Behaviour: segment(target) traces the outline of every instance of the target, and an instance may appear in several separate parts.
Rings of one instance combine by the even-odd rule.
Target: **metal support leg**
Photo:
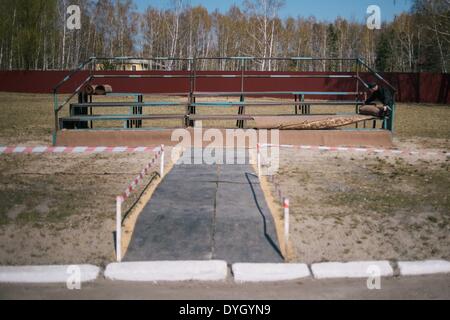
[[[389,130],[393,133],[394,131],[394,127],[395,115],[396,109],[395,102],[391,107],[390,114],[388,119],[387,128]]]
[[[245,107],[244,105],[240,105],[238,111],[238,115],[244,115],[245,113]],[[240,128],[244,128],[245,126],[245,121],[243,120],[237,120],[237,127]],[[240,97],[240,102],[244,102],[244,97],[242,94]]]
[[[192,92],[191,92],[188,97],[188,104],[185,108],[185,118],[181,121],[183,121],[183,125],[184,127],[188,127],[189,125],[189,120],[188,115],[189,117],[190,106],[193,102],[193,97]]]
[[[301,106],[301,111],[302,115],[306,114],[306,106],[307,105],[303,104]],[[301,95],[301,98],[300,98],[303,103],[304,100],[304,95]]]
[[[89,95],[89,102],[92,103],[93,101],[92,95]],[[92,107],[88,108],[90,109],[90,116],[94,115],[93,114],[93,109]],[[91,119],[90,124],[90,128],[93,129],[94,125],[93,127],[93,122]]]
[[[135,108],[137,109],[137,114],[142,115],[143,113],[143,107],[139,107]],[[137,122],[136,127],[138,128],[142,128],[142,120],[137,120]],[[138,98],[138,102],[143,103],[143,95],[139,95]]]
[[[188,116],[197,114],[196,113],[196,107],[192,105],[191,104],[188,108]],[[193,127],[195,126],[195,121],[188,118],[188,126]],[[195,104],[196,102],[196,98],[194,97],[192,97],[192,103]]]
[[[75,107],[73,111],[74,115],[88,115],[88,107]],[[77,129],[87,129],[89,128],[88,121],[79,121],[74,123],[74,128]],[[80,92],[78,95],[78,102],[81,103],[88,103],[88,96],[85,92]]]

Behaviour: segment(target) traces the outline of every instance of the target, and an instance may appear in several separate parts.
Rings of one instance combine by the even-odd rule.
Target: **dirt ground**
[[[72,154],[56,155],[52,154],[38,155],[1,155],[0,167],[0,265],[54,264],[89,263],[104,265],[114,259],[114,249],[113,232],[115,228],[115,197],[123,192],[127,186],[153,157],[153,153],[138,153],[134,154],[102,154],[92,155],[82,154],[76,155]],[[146,185],[151,181],[154,174],[149,174],[129,199],[124,204],[123,211],[125,215],[133,206]]]
[[[450,187],[449,160],[444,157],[421,159],[415,157],[373,156],[357,154],[309,153],[293,150],[282,150],[280,170],[277,177],[284,193],[290,197],[292,218],[291,238],[296,261],[309,262],[363,259],[401,259],[450,258],[450,208],[448,191]],[[151,154],[47,155],[0,155],[0,265],[24,264],[89,263],[104,265],[114,259],[113,235],[115,219],[115,196],[121,192],[151,158]],[[0,93],[0,145],[50,145],[53,122],[52,95]],[[398,104],[395,145],[403,149],[450,149],[450,106]],[[150,175],[125,205],[125,212],[133,205],[150,179]],[[282,107],[281,111],[292,112],[290,107]]]
[[[274,179],[279,183],[284,196],[289,198],[291,210],[291,243],[294,250],[294,260],[309,263],[331,261],[341,261],[383,259],[397,260],[450,259],[450,161],[441,155],[425,158],[414,156],[389,156],[363,155],[356,153],[310,152],[285,149],[281,152],[280,170]]]

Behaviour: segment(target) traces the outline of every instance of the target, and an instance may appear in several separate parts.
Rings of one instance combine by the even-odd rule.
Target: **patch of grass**
[[[6,224],[10,222],[20,223],[18,224],[53,223],[62,222],[72,216],[89,209],[91,204],[86,196],[90,188],[94,189],[94,186],[77,186],[83,189],[78,190],[76,185],[71,184],[69,179],[64,180],[56,175],[22,176],[24,175],[15,175],[12,181],[3,184],[3,188],[0,191],[0,202],[2,205],[0,208],[0,224]],[[25,206],[14,219],[8,218],[8,212],[13,209],[15,205]],[[38,208],[44,203],[48,207],[44,212]],[[51,195],[49,195],[49,186],[52,186],[52,190]]]
[[[434,167],[424,164],[413,165],[405,163],[403,160],[398,160],[392,164],[380,159],[377,163],[366,165],[371,174],[375,176],[375,179],[362,179],[356,175],[345,178],[345,185],[352,192],[333,192],[324,201],[330,205],[346,206],[354,208],[368,209],[374,212],[387,213],[398,211],[413,212],[419,210],[430,210],[450,213],[450,201],[448,193],[450,189],[450,178],[448,166],[444,168],[438,166]],[[437,221],[435,217],[429,217],[430,221]]]
[[[449,124],[450,120],[450,106],[446,105],[409,104],[398,104],[396,110],[397,110],[395,122],[396,130],[396,135],[402,138],[409,138],[418,137],[429,138],[450,139],[450,128]]]

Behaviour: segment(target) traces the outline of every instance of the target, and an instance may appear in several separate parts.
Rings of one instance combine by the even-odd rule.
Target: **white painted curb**
[[[338,262],[330,262],[313,264],[311,268],[314,278],[318,279],[335,278],[366,278],[374,275],[383,276],[393,276],[393,270],[388,261],[357,261],[353,262],[348,262],[344,263]]]
[[[398,266],[400,271],[400,275],[404,276],[413,275],[421,275],[441,273],[450,273],[450,262],[443,260],[427,260],[423,261],[416,261],[402,262],[398,262]]]
[[[235,282],[267,282],[286,281],[309,277],[311,276],[310,272],[306,264],[286,264],[281,263],[277,264],[265,263],[236,263],[232,265],[232,268]]]
[[[221,281],[227,278],[228,272],[227,263],[224,261],[153,261],[149,262],[130,262],[112,263],[108,265],[105,271],[105,277],[111,280],[134,281],[151,281],[155,282],[160,281]]]
[[[68,281],[76,281],[79,275],[80,282],[94,281],[98,277],[100,270],[98,267],[91,265],[48,265],[44,266],[0,266],[0,283],[65,283]]]

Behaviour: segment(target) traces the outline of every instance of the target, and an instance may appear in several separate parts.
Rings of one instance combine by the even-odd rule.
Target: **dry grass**
[[[421,137],[425,138],[450,139],[450,106],[446,105],[434,105],[410,104],[406,105],[400,104],[397,110],[398,112],[396,116],[396,133],[402,138],[406,138]]]
[[[292,217],[292,237],[297,259],[302,262],[339,261],[382,259],[405,260],[439,258],[450,259],[450,197],[448,193],[450,186],[450,164],[445,158],[421,160],[411,156],[406,158],[366,156],[359,154],[335,154],[329,153],[315,154],[292,150],[283,150],[280,170],[277,177],[285,195],[290,198]]]
[[[113,233],[115,226],[115,196],[122,193],[125,188],[151,158],[153,154],[98,154],[94,155],[76,154],[57,155],[53,154],[35,155],[2,155],[0,163],[0,243],[0,264],[92,263],[104,264],[114,259]],[[127,212],[134,203],[146,184],[152,179],[150,174],[140,186],[124,204],[124,212]]]

